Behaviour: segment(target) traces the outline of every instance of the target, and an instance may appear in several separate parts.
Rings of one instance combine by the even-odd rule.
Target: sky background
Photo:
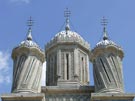
[[[135,65],[134,67],[135,59],[135,45],[134,47],[135,39],[135,0],[0,0],[0,93],[10,93],[12,82],[12,69],[13,69],[11,56],[12,50],[15,47],[22,41],[26,38],[27,30],[28,30],[27,23],[29,16],[33,16],[32,17],[34,21],[33,32],[32,34],[35,41],[39,44],[42,49],[44,49],[44,45],[56,34],[60,31],[64,29],[62,26],[65,21],[64,15],[64,11],[67,7],[71,10],[71,15],[70,19],[72,24],[71,30],[76,31],[86,40],[90,43],[92,49],[96,44],[98,42],[102,39],[102,32],[103,28],[100,23],[103,16],[105,16],[108,20],[108,24],[107,28],[108,36],[115,42],[123,48],[125,55],[123,61],[123,69],[124,77],[125,91],[128,92],[135,93]],[[93,85],[92,70],[92,65],[90,65],[90,72],[91,76],[90,85]]]

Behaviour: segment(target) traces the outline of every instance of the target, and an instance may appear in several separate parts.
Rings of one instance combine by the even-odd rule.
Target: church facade
[[[126,93],[124,91],[122,64],[122,60],[124,56],[124,53],[121,47],[109,39],[107,35],[106,27],[104,25],[103,34],[103,39],[97,43],[94,49],[90,49],[90,44],[85,40],[76,32],[75,32],[70,29],[69,19],[67,16],[66,21],[65,30],[60,32],[53,37],[45,46],[45,53],[32,39],[31,19],[26,40],[22,41],[18,46],[13,49],[12,54],[13,64],[14,62],[13,69],[13,77],[12,90],[10,94],[2,94],[1,97],[2,101],[133,101],[135,95]],[[46,86],[41,86],[41,79],[42,71],[42,66],[44,61],[46,61]],[[89,64],[90,61],[93,65],[93,70],[94,86],[90,86]]]

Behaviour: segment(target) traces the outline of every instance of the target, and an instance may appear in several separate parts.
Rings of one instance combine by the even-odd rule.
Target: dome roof
[[[39,46],[37,45],[38,44],[31,40],[24,40],[26,41],[22,41],[19,46],[34,47],[39,48]]]
[[[53,37],[49,43],[47,43],[46,48],[48,48],[58,43],[68,43],[66,42],[73,43],[71,42],[76,43],[77,43],[81,45],[86,48],[89,48],[90,47],[89,43],[84,40],[78,33],[70,30],[64,30],[66,31],[62,31],[58,33]]]
[[[121,60],[124,56],[124,53],[122,47],[121,47],[107,37],[107,35],[106,31],[104,31],[104,35],[102,40],[98,42],[94,48],[95,49],[92,49],[91,53],[92,51],[90,58],[91,56],[91,61],[93,61],[98,55],[99,54],[106,52],[113,52],[118,54],[121,58]]]
[[[34,47],[38,48],[40,47],[36,44],[38,43],[35,43],[33,40],[32,42],[32,37],[31,32],[32,34],[31,28],[29,28],[28,33],[27,39],[21,42],[19,46]]]
[[[106,39],[107,40],[102,40],[96,44],[96,47],[104,47],[108,45],[118,46],[116,43],[110,40]]]
[[[104,33],[103,40],[101,40],[101,41],[97,43],[95,48],[103,48],[107,46],[113,46],[117,48],[122,48],[119,46],[114,42],[108,38],[106,30],[104,28]]]
[[[75,44],[76,43],[89,50],[90,46],[88,42],[87,42],[76,32],[70,30],[69,19],[68,17],[66,20],[66,23],[65,30],[58,33],[51,39],[51,41],[47,43],[46,48],[47,49],[54,46],[59,43],[61,44],[70,43],[74,43]]]
[[[31,34],[32,32],[30,27],[28,31],[27,39],[21,42],[18,47],[31,47],[40,48],[37,43],[32,40],[32,35]]]
[[[71,38],[68,40],[73,39],[76,41],[78,40],[79,41],[84,41],[84,40],[78,33],[68,30],[70,31],[62,31],[56,34],[54,38],[52,39],[55,39],[56,38],[61,40],[65,38]]]

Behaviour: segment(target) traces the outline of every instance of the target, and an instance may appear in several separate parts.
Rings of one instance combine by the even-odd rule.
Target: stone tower
[[[89,59],[90,47],[88,43],[77,33],[73,31],[70,30],[69,19],[67,16],[66,21],[65,30],[60,32],[57,34],[55,36],[50,42],[46,44],[45,50],[47,65],[47,69],[46,74],[47,72],[46,79],[46,85],[49,86],[57,86],[55,85],[62,86],[69,86],[84,85],[88,85],[89,83]]]
[[[108,38],[106,28],[106,20],[107,19],[103,18],[103,26],[104,24],[103,33],[103,39],[99,42],[97,43],[95,48],[91,51],[91,56],[90,54],[91,61],[93,65],[93,69],[95,92],[91,94],[91,101],[132,101],[134,97],[134,95],[130,94],[124,93],[123,81],[122,60],[124,56],[124,54],[122,48]]]
[[[67,9],[65,12],[66,21],[64,30],[59,32],[47,43],[45,47],[46,63],[47,63],[46,68],[46,87],[42,87],[42,92],[43,94],[44,92],[46,101],[90,101],[91,92],[95,91],[94,90],[94,87],[89,85],[89,61],[90,47],[89,43],[84,40],[77,32],[71,30],[70,25],[69,17],[70,11]]]
[[[21,42],[21,44],[13,49],[12,54],[12,58],[14,62],[13,71],[13,77],[12,92],[15,93],[23,93],[25,92],[30,93],[28,92],[35,93],[40,93],[41,91],[41,81],[42,69],[42,65],[44,61],[44,53],[34,41],[32,41],[32,37],[31,32],[32,34],[31,26],[31,24],[28,30],[27,40]],[[30,21],[29,23],[31,23]]]
[[[95,48],[92,51],[91,56],[91,60],[93,64],[93,70],[95,86],[95,91],[98,92],[105,93],[103,92],[119,93],[123,93],[123,81],[122,64],[122,59],[124,54],[122,48],[120,47],[115,43],[108,38],[106,29],[104,26],[103,35],[104,33],[103,40],[97,43]]]

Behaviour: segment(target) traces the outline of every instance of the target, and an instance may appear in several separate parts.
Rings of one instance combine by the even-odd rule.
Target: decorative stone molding
[[[47,49],[56,45],[56,44],[63,43],[73,43],[73,44],[77,43],[86,48],[87,49],[91,48],[90,47],[89,43],[87,42],[78,34],[76,32],[68,31],[68,33],[65,32],[67,31],[64,31],[60,32],[57,34],[56,35],[50,42],[48,42],[46,46],[45,45],[46,49]]]

